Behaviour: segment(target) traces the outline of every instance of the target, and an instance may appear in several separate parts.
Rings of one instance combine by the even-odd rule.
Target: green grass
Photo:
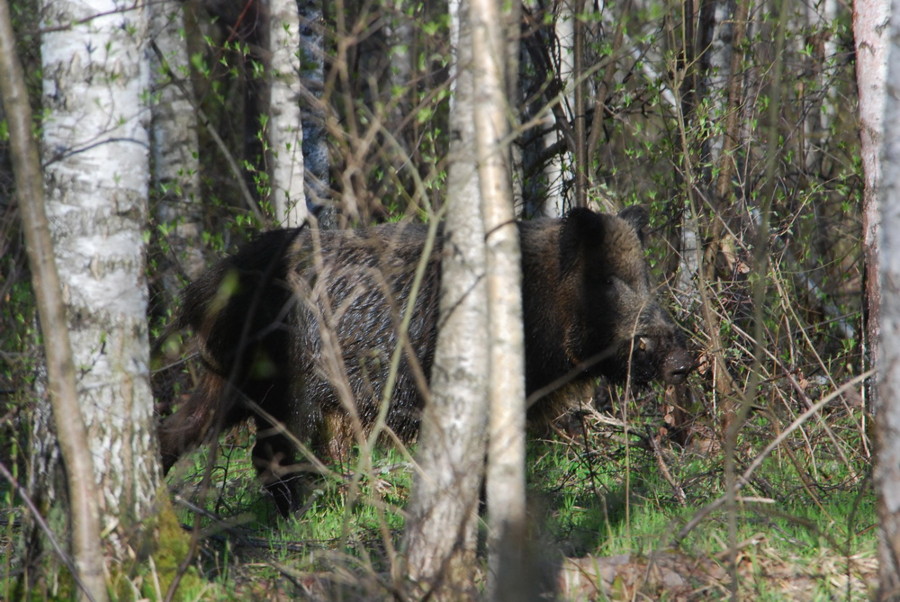
[[[563,545],[567,555],[643,553],[673,545],[676,534],[701,508],[725,493],[720,458],[700,458],[670,447],[669,468],[677,482],[692,484],[684,488],[686,499],[684,506],[675,497],[673,486],[661,476],[649,451],[636,447],[631,450],[632,469],[627,472],[622,463],[585,449],[552,442],[531,446],[530,481],[547,510],[547,530]],[[770,498],[761,491],[742,491],[742,496],[758,498],[762,501],[739,504],[737,540],[751,539],[761,530],[770,534],[770,541],[791,551],[802,550],[812,555],[824,548],[840,550],[857,545],[874,545],[873,526],[876,522],[874,498],[867,480],[860,480],[856,486],[821,488],[821,495],[814,498],[797,486],[797,478],[775,460],[764,463],[760,478],[780,494]],[[719,543],[727,540],[726,512],[721,509],[713,512],[680,542],[681,549],[698,553],[715,554]],[[830,480],[842,481],[847,476],[834,473]]]
[[[723,496],[725,479],[722,451],[701,455],[662,439],[661,459],[647,446],[646,425],[635,424],[632,437],[593,424],[584,438],[531,441],[528,448],[528,480],[533,533],[541,540],[540,552],[549,558],[612,557],[623,555],[642,560],[660,553],[713,562],[722,568],[709,597],[727,597],[731,574],[738,574],[739,592],[757,599],[783,599],[787,595],[815,599],[864,597],[874,561],[877,522],[867,463],[855,452],[853,437],[831,440],[815,424],[787,442],[762,463],[739,494],[745,499],[731,512],[724,505],[706,514],[682,539],[675,536],[709,504]],[[209,458],[203,449],[181,462],[168,481],[178,496],[202,507],[207,514],[199,515],[182,504],[180,511],[184,524],[202,523],[205,551],[200,560],[210,577],[244,593],[264,581],[289,594],[296,591],[298,581],[316,575],[352,575],[378,589],[378,576],[388,574],[404,525],[403,511],[411,489],[411,471],[406,456],[393,449],[375,450],[371,472],[354,479],[352,468],[336,466],[331,477],[315,479],[303,513],[283,521],[257,482],[248,457],[252,443],[244,432],[229,435],[212,472],[213,486],[202,496],[199,486]],[[737,470],[740,474],[768,442],[759,436],[770,425],[754,416],[739,447]],[[852,429],[841,430],[839,421],[831,421],[832,432],[854,433]],[[672,482],[663,477],[659,461],[666,465]],[[729,536],[729,518],[734,516],[735,533]],[[738,566],[730,573],[732,547]],[[680,502],[673,482],[685,492]],[[838,454],[833,442],[846,447]]]
[[[326,551],[357,555],[389,547],[384,538],[393,539],[402,531],[404,522],[402,511],[408,497],[411,484],[411,472],[405,457],[394,449],[379,449],[373,454],[371,471],[354,480],[354,471],[347,466],[335,467],[332,476],[308,478],[308,494],[300,513],[285,519],[278,514],[272,500],[257,481],[250,460],[250,446],[242,441],[233,446],[225,446],[212,471],[212,484],[204,493],[201,484],[209,459],[208,449],[201,449],[184,459],[173,469],[169,482],[177,494],[176,501],[188,500],[179,504],[179,513],[185,525],[193,525],[199,520],[204,531],[224,537],[237,533],[258,549],[266,549],[278,555],[286,553],[285,560],[298,551],[309,554]]]
[[[706,513],[704,509],[724,495],[725,483],[723,452],[714,450],[704,455],[661,438],[659,457],[647,442],[658,420],[650,409],[645,417],[635,413],[628,437],[620,429],[589,420],[578,436],[529,441],[527,453],[530,522],[540,556],[551,564],[563,558],[626,558],[642,576],[648,562],[662,554],[702,597],[719,600],[730,596],[732,577],[737,575],[739,595],[748,599],[866,599],[875,568],[877,519],[869,472],[852,416],[829,416],[828,427],[810,422],[761,463],[739,495],[746,499],[730,512],[724,505]],[[387,595],[386,582],[394,566],[404,526],[404,513],[413,485],[408,453],[389,448],[375,449],[368,473],[360,474],[355,460],[333,468],[330,476],[313,479],[303,512],[285,520],[278,515],[273,502],[257,481],[250,459],[253,437],[245,427],[224,435],[220,451],[211,467],[209,448],[201,448],[178,463],[167,478],[182,525],[200,530],[194,565],[210,588],[198,593],[195,581],[180,592],[184,599],[238,599],[275,593],[289,598],[311,591],[348,597]],[[2,481],[0,493],[0,595],[12,592],[23,509]],[[746,426],[737,452],[737,472],[742,474],[775,435],[769,417],[753,416]],[[620,579],[603,590],[612,600],[633,597],[636,591],[651,598],[674,599],[677,594],[658,584]],[[699,513],[703,518],[681,538],[677,536]],[[680,499],[673,483],[685,493]]]

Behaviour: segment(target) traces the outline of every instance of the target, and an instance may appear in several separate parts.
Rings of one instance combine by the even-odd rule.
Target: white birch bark
[[[302,142],[303,135],[300,105],[300,17],[296,0],[269,0],[269,89],[268,120],[266,131],[271,191],[276,220],[282,227],[296,227],[303,224],[307,215],[306,201],[304,191],[304,170]]]
[[[44,122],[43,133],[47,210],[63,291],[77,375],[81,409],[87,424],[96,475],[102,525],[114,553],[125,554],[125,538],[141,525],[141,520],[153,514],[160,473],[154,435],[153,406],[148,374],[147,291],[142,234],[147,222],[148,164],[147,106],[148,76],[144,52],[147,32],[146,8],[112,0],[48,0],[43,3],[42,41]]]
[[[900,596],[900,240],[895,234],[900,226],[900,0],[873,2],[863,0],[854,4],[854,32],[857,36],[857,70],[863,163],[866,174],[865,211],[872,210],[880,221],[867,223],[864,245],[875,245],[867,250],[867,259],[877,259],[877,265],[867,264],[871,280],[877,275],[876,299],[880,298],[880,307],[874,317],[879,323],[879,353],[875,363],[878,384],[874,403],[877,456],[873,477],[877,496],[880,522],[879,536],[879,600],[893,600]],[[880,158],[876,146],[882,146]]]
[[[174,259],[178,264],[179,270],[166,269],[162,276],[162,284],[168,299],[176,299],[182,286],[178,271],[191,279],[197,278],[205,267],[201,239],[200,170],[198,148],[197,114],[186,94],[192,94],[189,59],[184,37],[184,17],[181,2],[150,2],[151,39],[156,48],[150,53],[152,87],[151,126],[152,180],[156,195],[155,216],[158,224],[162,226]]]
[[[485,334],[488,328],[485,284],[485,240],[475,159],[475,131],[473,117],[472,41],[468,23],[468,3],[452,1],[450,7],[457,41],[455,97],[451,112],[451,161],[448,170],[447,215],[444,234],[439,332],[431,380],[432,398],[424,408],[418,455],[419,468],[410,507],[405,546],[410,578],[426,589],[434,585],[443,599],[463,599],[476,597],[473,580],[479,493],[483,475],[487,414],[487,387],[489,356]]]
[[[15,180],[18,205],[29,261],[32,285],[42,333],[46,374],[41,374],[38,381],[46,382],[50,401],[36,404],[36,422],[50,422],[46,415],[51,406],[59,444],[58,449],[64,458],[69,507],[68,538],[72,555],[70,570],[81,592],[80,597],[102,602],[107,598],[99,515],[94,488],[90,486],[94,473],[93,462],[89,450],[87,431],[79,408],[74,366],[58,272],[54,257],[45,207],[40,157],[32,126],[33,120],[23,69],[16,52],[16,43],[8,2],[0,0],[0,102],[9,126],[9,148]],[[52,452],[39,459],[57,462],[54,445],[47,445],[44,450]],[[29,466],[29,478],[35,477],[38,464]],[[41,475],[48,481],[49,470]]]
[[[559,77],[564,88],[561,106],[569,122],[573,122],[573,108],[575,104],[574,88],[572,78],[574,70],[574,24],[576,16],[572,10],[570,2],[560,2],[557,6],[557,13],[554,25],[559,54]],[[572,153],[567,150],[553,157],[544,168],[544,175],[547,181],[546,196],[543,200],[541,214],[548,217],[561,217],[566,213],[567,201],[564,192],[564,183],[574,181]],[[545,137],[545,146],[550,147],[559,141],[561,134],[558,128],[552,128]],[[552,123],[555,117],[553,112],[548,112],[546,120]]]
[[[881,293],[877,283],[879,268],[878,244],[879,214],[877,199],[881,180],[881,164],[879,156],[882,150],[885,97],[885,80],[887,72],[887,53],[888,31],[891,7],[889,0],[857,0],[853,6],[853,28],[856,51],[856,67],[860,132],[860,151],[865,182],[862,212],[863,230],[863,248],[868,276],[866,280],[866,301],[868,308],[867,339],[870,364],[876,367],[879,363],[880,326],[878,317],[881,298]],[[879,404],[876,398],[869,402],[875,407]],[[877,395],[877,388],[869,391]]]
[[[471,10],[474,63],[474,115],[481,202],[486,238],[486,276],[490,354],[489,397],[490,409],[487,478],[489,575],[488,580],[489,598],[495,600],[524,600],[531,593],[529,576],[525,568],[525,402],[524,341],[521,288],[522,284],[520,243],[514,213],[508,136],[511,130],[509,116],[516,113],[510,109],[506,91],[507,47],[503,14],[497,0],[473,0]]]
[[[703,29],[698,36],[703,46],[698,51],[702,67],[697,93],[708,99],[712,118],[723,122],[722,134],[710,136],[706,143],[706,152],[710,166],[719,165],[725,145],[726,113],[729,109],[729,95],[733,50],[732,43],[734,11],[734,2],[730,0],[717,0],[701,8],[704,13],[699,26]],[[675,284],[676,296],[682,311],[686,314],[693,313],[700,303],[700,293],[698,289],[698,279],[702,259],[697,208],[692,201],[685,208],[682,219],[680,237],[680,262]],[[707,168],[706,173],[711,174],[712,170]]]
[[[698,49],[703,67],[702,79],[698,86],[700,91],[710,100],[712,118],[725,122],[725,112],[728,108],[728,92],[730,80],[732,76],[731,67],[733,53],[732,40],[735,9],[734,0],[716,0],[711,7],[704,7],[703,10],[712,10],[709,31],[701,32],[701,39],[708,40],[707,47]],[[717,165],[721,159],[725,138],[723,134],[709,137],[707,150],[711,164]],[[701,27],[706,26],[706,23],[701,23]]]

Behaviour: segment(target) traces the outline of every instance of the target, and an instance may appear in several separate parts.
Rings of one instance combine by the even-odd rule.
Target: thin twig
[[[762,451],[750,464],[740,477],[735,479],[734,494],[748,483],[752,474],[772,451],[777,447],[796,429],[819,410],[841,394],[873,375],[874,370],[870,370],[854,377],[824,397],[799,416]],[[677,546],[706,516],[726,502],[728,498],[727,493],[701,509],[674,537],[673,545]],[[737,500],[745,501],[751,498],[735,498]]]
[[[686,506],[686,496],[682,487],[675,480],[672,476],[665,463],[660,445],[658,439],[658,435],[650,433],[648,438],[656,460],[659,471],[664,478],[672,487],[675,496],[680,505]]]

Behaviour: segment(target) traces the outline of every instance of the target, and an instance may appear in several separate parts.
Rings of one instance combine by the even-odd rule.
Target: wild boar
[[[164,467],[167,471],[181,454],[213,434],[251,417],[259,428],[253,461],[283,514],[298,502],[288,478],[295,473],[296,448],[278,427],[285,428],[316,453],[339,457],[347,448],[353,432],[369,428],[379,415],[403,313],[408,303],[414,304],[386,415],[386,424],[402,441],[414,440],[435,351],[443,237],[439,233],[417,294],[412,298],[414,273],[425,249],[427,226],[401,222],[352,231],[314,231],[307,227],[268,232],[216,265],[186,289],[178,326],[194,330],[205,372],[189,401],[162,422],[159,430]],[[575,208],[564,218],[520,222],[527,393],[533,397],[554,389],[554,403],[565,396],[565,390],[601,376],[619,382],[629,378],[638,385],[658,378],[667,383],[683,382],[693,363],[674,322],[657,302],[644,255],[643,236],[647,218],[643,209],[633,206],[614,216]],[[546,421],[549,403],[538,398],[528,413]]]

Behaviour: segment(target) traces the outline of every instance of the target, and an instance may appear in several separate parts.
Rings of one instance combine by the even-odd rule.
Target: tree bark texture
[[[575,29],[574,24],[577,17],[570,2],[560,2],[556,7],[555,24],[554,31],[557,43],[559,64],[558,68],[559,78],[566,88],[562,91],[561,108],[569,123],[574,121],[572,113],[575,103],[572,79],[574,68],[573,60]],[[542,215],[549,217],[562,217],[565,213],[568,204],[569,208],[572,204],[565,194],[565,182],[575,180],[572,171],[573,153],[567,148],[556,155],[544,166],[544,174],[547,179],[546,196],[542,204]],[[545,136],[548,147],[562,140],[560,130],[554,126]],[[557,114],[548,111],[547,121],[552,122]]]
[[[170,249],[166,263],[173,262],[171,268],[162,270],[162,285],[167,305],[176,300],[183,285],[182,276],[194,280],[205,267],[201,237],[202,228],[200,170],[197,114],[191,102],[192,89],[188,51],[182,33],[184,29],[183,5],[175,2],[149,3],[151,23],[151,78],[152,82],[151,131],[152,181],[155,194],[154,215],[161,235]]]
[[[302,147],[304,160],[305,193],[308,203],[320,204],[330,196],[330,187],[329,174],[330,166],[326,133],[326,108],[323,103],[325,45],[323,27],[322,0],[298,0],[300,20],[301,86]]]
[[[879,366],[880,323],[879,314],[881,302],[881,292],[878,285],[879,262],[878,243],[879,221],[880,217],[877,200],[881,178],[880,154],[882,150],[885,100],[885,81],[887,70],[887,40],[891,8],[889,0],[857,0],[853,6],[853,28],[856,52],[856,65],[860,135],[860,150],[865,181],[862,212],[863,228],[863,249],[866,267],[867,342],[870,365]],[[879,406],[876,398],[869,401],[873,408]],[[868,392],[877,396],[877,388],[873,387]]]
[[[878,314],[880,350],[876,365],[878,383],[875,403],[877,456],[874,476],[880,522],[878,599],[893,600],[900,596],[900,239],[895,235],[900,225],[900,61],[900,1],[893,1],[889,17],[887,3],[859,3],[855,6],[854,27],[865,27],[866,36],[856,42],[863,46],[857,51],[868,58],[857,66],[858,72],[867,67],[871,72],[860,75],[860,107],[867,186],[866,195],[868,201],[869,183],[874,187],[872,199],[879,213],[880,225],[874,225],[875,247],[871,252],[878,254],[877,272],[870,270],[870,276],[879,275],[880,310]],[[867,101],[884,108],[884,112],[873,112],[873,106],[863,106],[865,93]],[[883,142],[881,159],[869,145]],[[884,63],[876,58],[880,56],[889,59]],[[875,170],[872,180],[869,167]]]
[[[283,227],[297,227],[303,224],[307,215],[306,201],[304,191],[303,133],[300,106],[300,17],[296,0],[269,0],[268,31],[269,52],[268,97],[266,136],[268,143],[267,160],[269,164],[271,195],[277,223]]]
[[[419,469],[411,502],[405,544],[410,577],[426,591],[434,588],[441,599],[474,598],[474,568],[479,492],[482,481],[485,449],[489,355],[485,335],[488,329],[485,282],[485,236],[479,200],[473,115],[472,40],[468,20],[468,4],[452,2],[451,11],[457,9],[459,28],[456,49],[456,86],[451,115],[451,161],[448,171],[447,217],[445,227],[439,331],[431,379],[432,398],[424,408],[418,454]]]
[[[509,146],[510,118],[516,112],[510,108],[506,85],[508,49],[503,25],[507,20],[496,0],[472,0],[471,14],[474,60],[474,112],[481,202],[486,238],[486,277],[490,355],[489,397],[490,411],[487,477],[489,571],[488,586],[490,598],[497,600],[524,600],[527,596],[529,579],[524,569],[525,535],[525,418],[524,335],[522,322],[521,273],[521,256],[513,203]]]
[[[126,556],[130,539],[138,536],[142,520],[152,515],[160,478],[148,369],[147,296],[143,235],[147,220],[148,171],[147,96],[149,81],[146,57],[147,7],[104,0],[50,1],[43,3],[45,33],[42,39],[44,119],[43,134],[47,210],[62,287],[78,380],[79,403],[87,425],[95,472],[92,484],[97,490],[103,531],[110,534],[107,541],[114,555]]]
[[[697,59],[700,67],[700,76],[697,82],[697,90],[689,92],[696,100],[708,98],[712,103],[711,113],[716,116],[724,116],[727,123],[730,110],[736,122],[739,112],[737,107],[729,102],[729,90],[733,82],[739,85],[741,79],[733,80],[735,75],[733,58],[742,40],[734,38],[735,19],[738,17],[734,0],[718,0],[700,3],[699,14]],[[726,140],[730,132],[723,135],[711,136],[708,141],[707,153],[711,164],[717,164],[721,162]],[[685,15],[686,20],[694,15]],[[687,44],[692,44],[693,40],[688,40]],[[691,102],[690,110],[694,108]]]
[[[0,0],[0,99],[9,124],[10,149],[15,175],[19,210],[22,220],[38,312],[42,328],[50,401],[59,443],[66,467],[67,486],[71,508],[71,543],[76,573],[74,577],[82,589],[82,597],[101,602],[107,599],[99,518],[93,482],[93,462],[89,451],[87,431],[79,409],[74,366],[62,299],[60,281],[56,267],[44,203],[43,183],[38,146],[32,135],[32,116],[22,67],[17,55],[9,8],[6,0]]]

